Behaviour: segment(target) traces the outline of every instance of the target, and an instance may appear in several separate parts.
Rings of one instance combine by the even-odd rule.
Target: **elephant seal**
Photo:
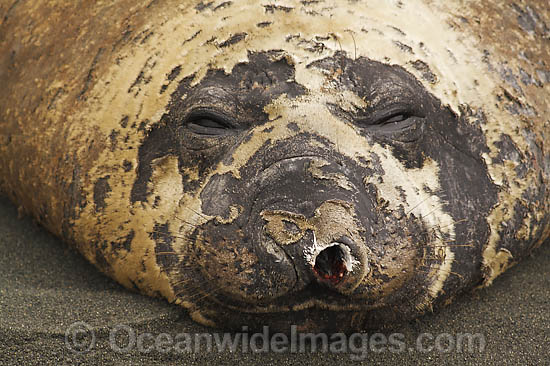
[[[303,331],[367,329],[410,319],[445,304],[464,290],[486,285],[550,236],[550,121],[550,11],[543,1],[447,1],[440,4],[425,0],[397,1],[225,1],[77,2],[60,0],[21,2],[1,5],[0,48],[0,187],[14,202],[57,236],[76,247],[90,262],[124,286],[183,306],[196,321],[211,326],[239,329],[243,325],[288,330],[291,323]]]

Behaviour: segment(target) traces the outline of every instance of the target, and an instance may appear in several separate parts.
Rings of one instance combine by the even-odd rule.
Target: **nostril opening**
[[[336,284],[340,282],[348,272],[346,262],[349,256],[339,244],[337,244],[326,248],[318,254],[315,260],[314,270],[318,277],[331,283]]]

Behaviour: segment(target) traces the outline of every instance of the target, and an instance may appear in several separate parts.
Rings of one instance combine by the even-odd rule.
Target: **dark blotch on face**
[[[97,180],[94,186],[94,193],[93,197],[95,205],[96,212],[104,210],[106,205],[105,200],[108,193],[111,192],[111,188],[108,182],[110,176],[108,175]]]
[[[245,133],[250,126],[266,123],[268,116],[263,112],[264,107],[282,94],[286,94],[290,99],[305,93],[305,89],[294,81],[294,67],[277,51],[249,54],[249,62],[237,64],[229,75],[222,70],[210,70],[198,85],[191,86],[194,75],[181,80],[177,90],[172,94],[168,112],[150,132],[140,147],[138,157],[137,178],[132,189],[131,202],[146,201],[148,196],[147,185],[151,177],[153,160],[168,155],[178,156],[180,168],[191,167],[198,170],[199,180],[213,168],[226,154],[229,149],[248,138]],[[193,136],[185,130],[186,120],[189,113],[201,108],[215,112],[232,123],[232,132],[222,137],[207,140]],[[183,184],[186,191],[195,189],[200,181],[190,179],[184,172]]]
[[[133,203],[140,201],[146,201],[150,193],[147,188],[147,186],[152,174],[152,166],[153,160],[170,154],[174,154],[177,143],[175,136],[171,133],[170,129],[165,126],[161,127],[159,126],[151,131],[140,147],[138,154],[138,158],[137,177],[131,191],[130,201]]]
[[[116,242],[112,242],[111,245],[113,250],[116,251],[123,249],[127,251],[131,251],[131,244],[135,234],[134,230],[133,229],[121,240]]]
[[[239,33],[232,35],[230,38],[220,44],[219,45],[220,48],[223,48],[228,47],[237,43],[238,43],[246,38],[247,34],[245,33]]]
[[[132,168],[133,166],[131,162],[127,160],[124,160],[122,164],[123,168],[125,172],[129,172]]]
[[[163,224],[156,223],[153,230],[149,235],[150,238],[154,240],[156,244],[155,247],[156,262],[163,268],[169,268],[174,265],[178,262],[178,258],[172,246],[173,238],[169,230],[169,226],[167,223]]]
[[[429,82],[433,84],[437,83],[438,80],[436,75],[432,72],[428,64],[420,60],[415,60],[417,61],[412,62],[412,66],[417,70],[422,72],[422,77],[424,80]]]

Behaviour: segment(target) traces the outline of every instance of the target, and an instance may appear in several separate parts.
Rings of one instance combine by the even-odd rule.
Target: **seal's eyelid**
[[[421,106],[416,105],[412,101],[411,103],[390,101],[384,106],[383,101],[375,106],[373,111],[362,120],[356,121],[364,128],[374,134],[383,138],[403,142],[413,142],[418,140],[422,135],[424,119],[424,114],[421,109]]]
[[[237,126],[231,120],[231,119],[219,112],[203,108],[199,108],[190,112],[184,120],[184,128],[187,128],[189,131],[198,135],[207,136],[218,136],[227,134],[237,129]]]
[[[215,121],[210,120],[206,119],[201,119],[197,120],[191,121],[187,124],[187,128],[192,132],[199,135],[210,136],[216,136],[225,134],[228,129],[227,127]]]
[[[401,103],[396,103],[398,104],[393,104],[383,107],[384,106],[376,107],[376,111],[367,118],[362,123],[370,125],[384,125],[386,124],[403,122],[412,117],[422,117],[421,113],[416,112],[414,108],[410,105]]]
[[[204,127],[213,128],[230,129],[234,127],[224,119],[214,115],[208,114],[197,114],[187,117],[185,120],[186,125],[192,124],[199,125]]]
[[[406,120],[412,116],[409,112],[398,112],[393,114],[392,114],[382,119],[377,121],[376,124],[384,125],[387,124],[394,123],[398,123]]]
[[[185,122],[196,121],[196,120],[205,119],[214,121],[229,128],[235,128],[231,118],[224,113],[213,108],[209,107],[196,107],[189,111],[184,118]]]

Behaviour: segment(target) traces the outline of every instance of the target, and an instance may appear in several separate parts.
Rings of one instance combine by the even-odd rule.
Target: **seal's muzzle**
[[[256,234],[258,245],[269,247],[275,245],[283,250],[294,265],[295,273],[289,274],[298,278],[292,291],[298,291],[317,283],[316,292],[322,297],[322,292],[331,290],[343,294],[351,293],[359,284],[368,271],[367,250],[357,213],[358,207],[367,210],[365,202],[360,202],[358,191],[353,183],[341,172],[342,166],[320,157],[298,157],[278,161],[263,171],[258,179],[262,184],[254,203],[253,215],[259,211],[260,220],[251,228]]]
[[[261,160],[251,161],[239,172],[242,179],[236,179],[232,173],[213,177],[203,192],[203,211],[216,217],[201,227],[198,237],[197,256],[215,292],[241,303],[265,306],[276,299],[280,300],[288,295],[303,292],[305,297],[324,298],[328,292],[334,295],[349,295],[359,286],[369,268],[365,235],[366,220],[373,215],[372,202],[357,188],[361,183],[353,176],[351,166],[332,161],[322,156],[321,152],[312,152],[306,156],[283,156],[264,163],[263,168],[258,169]],[[228,207],[242,207],[232,211],[238,214],[232,217]]]

